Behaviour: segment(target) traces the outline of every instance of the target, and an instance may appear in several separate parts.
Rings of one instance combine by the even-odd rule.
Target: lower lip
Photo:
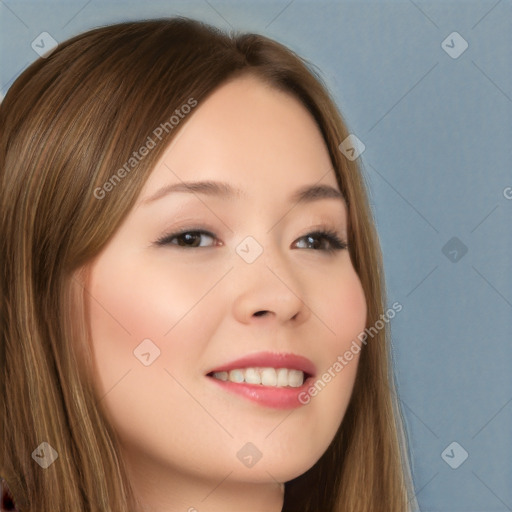
[[[224,381],[208,376],[208,378],[227,391],[240,395],[263,406],[276,409],[291,409],[306,405],[299,400],[299,395],[304,394],[310,386],[311,377],[305,380],[301,387],[281,387],[265,386],[256,384],[236,383],[229,381]]]

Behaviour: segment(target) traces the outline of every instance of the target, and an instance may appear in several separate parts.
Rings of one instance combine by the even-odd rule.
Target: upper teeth
[[[251,384],[261,384],[267,386],[283,387],[287,386],[294,387],[298,387],[302,385],[304,380],[304,372],[299,370],[283,368],[276,369],[274,368],[252,368],[235,369],[228,371],[214,372],[212,377],[225,381],[229,381],[237,383],[245,382]]]

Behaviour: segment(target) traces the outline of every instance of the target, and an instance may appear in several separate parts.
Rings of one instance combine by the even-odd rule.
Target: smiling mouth
[[[237,384],[247,384],[260,385],[263,387],[281,387],[296,388],[302,386],[305,380],[312,376],[301,370],[286,368],[260,367],[235,368],[229,371],[209,372],[207,376],[218,380],[231,382]]]

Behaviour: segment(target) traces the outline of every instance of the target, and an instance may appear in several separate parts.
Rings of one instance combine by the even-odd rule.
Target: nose
[[[266,248],[260,258],[250,264],[242,260],[238,261],[235,278],[235,294],[233,306],[233,314],[239,322],[249,324],[254,321],[281,324],[291,324],[295,326],[304,323],[310,316],[312,312],[304,300],[305,288],[305,282],[291,266],[284,256],[278,254],[277,250],[272,252]]]

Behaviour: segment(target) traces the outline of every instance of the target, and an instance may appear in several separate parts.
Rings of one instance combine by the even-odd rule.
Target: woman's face
[[[366,325],[366,301],[347,249],[314,232],[329,230],[345,243],[347,236],[347,210],[344,201],[333,194],[310,194],[298,202],[297,195],[304,187],[327,186],[339,191],[328,153],[314,119],[296,99],[247,76],[223,86],[195,109],[152,172],[133,209],[106,248],[90,265],[90,277],[86,285],[97,377],[95,383],[100,402],[120,438],[125,455],[147,486],[174,475],[174,482],[190,479],[219,482],[227,475],[231,481],[260,483],[289,480],[307,471],[325,451],[342,421],[353,387],[358,361],[358,354],[339,372],[332,369]],[[218,184],[187,190],[184,184],[205,181]],[[314,398],[305,393],[316,381],[322,381]],[[264,378],[264,384],[235,382],[241,379]],[[229,369],[234,382],[222,381]],[[301,387],[302,371],[308,380]],[[241,191],[229,194],[227,188]],[[219,379],[210,375],[216,369]]]

